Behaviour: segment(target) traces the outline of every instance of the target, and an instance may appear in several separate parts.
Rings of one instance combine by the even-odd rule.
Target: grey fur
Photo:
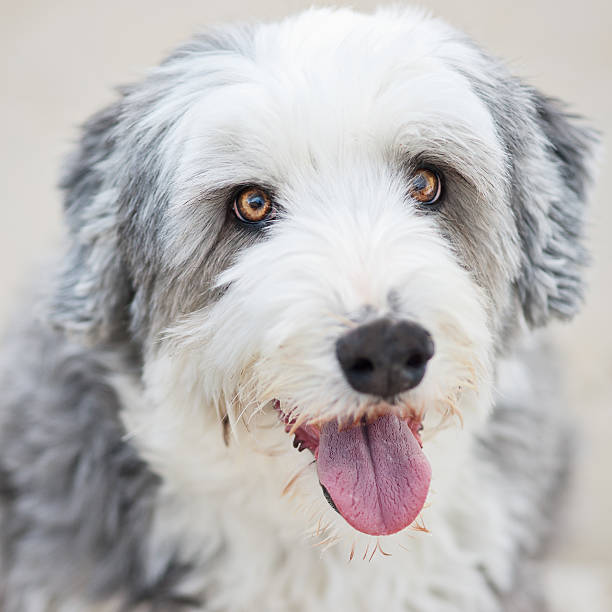
[[[449,57],[450,62],[468,78],[474,90],[489,108],[507,153],[510,195],[520,239],[522,258],[520,272],[514,280],[518,298],[527,322],[534,326],[544,325],[552,315],[566,320],[577,313],[583,295],[583,280],[582,271],[589,259],[582,244],[584,209],[592,182],[599,139],[595,131],[581,124],[580,118],[565,113],[560,102],[545,96],[511,76],[501,62],[478,49],[489,77],[486,81],[468,66],[459,66]]]
[[[87,337],[93,342],[113,342],[130,334],[134,342],[141,342],[152,330],[152,324],[157,328],[180,308],[197,308],[191,296],[205,294],[210,277],[198,274],[220,230],[225,217],[206,214],[211,210],[223,210],[214,206],[214,193],[190,205],[191,222],[201,221],[201,242],[193,243],[187,278],[183,268],[163,269],[171,259],[166,245],[161,245],[168,202],[172,168],[162,168],[160,149],[167,134],[179,117],[188,107],[184,100],[167,122],[147,126],[143,120],[178,87],[189,81],[184,69],[185,61],[192,57],[206,59],[207,54],[222,52],[248,54],[251,37],[249,28],[241,27],[200,35],[178,49],[143,83],[123,88],[118,101],[92,117],[84,126],[81,140],[75,153],[68,161],[60,186],[66,192],[65,209],[71,242],[50,311],[52,318],[60,327]],[[212,75],[213,86],[223,84],[223,74]],[[196,207],[204,201],[210,202],[206,210]]]
[[[595,165],[594,160],[597,138],[593,131],[574,123],[576,118],[564,113],[559,102],[531,90],[538,123],[548,141],[547,155],[551,163],[555,165],[564,184],[563,197],[551,199],[548,217],[552,230],[549,239],[541,252],[535,232],[535,220],[530,216],[528,203],[529,195],[526,189],[516,195],[519,227],[527,260],[523,262],[521,277],[517,281],[517,287],[528,321],[533,324],[544,324],[548,312],[566,320],[577,312],[583,298],[583,284],[582,271],[588,260],[587,253],[582,244],[584,208],[591,184]],[[554,289],[548,291],[545,304],[541,296],[533,289],[542,282],[538,275],[549,275],[555,279]],[[518,182],[520,155],[513,168],[513,178]]]
[[[82,348],[63,339],[56,333],[35,325],[31,330],[17,334],[15,351],[11,351],[12,365],[4,364],[2,409],[5,415],[0,436],[0,505],[2,522],[0,545],[0,608],[6,612],[26,612],[31,604],[25,596],[43,584],[47,597],[62,599],[68,594],[102,601],[108,597],[121,595],[126,611],[139,603],[147,603],[152,610],[171,610],[193,601],[179,589],[181,581],[190,569],[188,560],[180,559],[170,551],[165,559],[157,559],[154,570],[149,557],[148,540],[159,480],[124,439],[124,431],[118,419],[119,401],[109,377],[109,364],[124,371],[132,367],[117,354],[110,355]]]

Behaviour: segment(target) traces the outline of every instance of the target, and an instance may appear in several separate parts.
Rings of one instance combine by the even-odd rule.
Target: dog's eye
[[[442,182],[438,173],[433,170],[426,168],[420,168],[415,171],[410,182],[410,197],[424,205],[429,205],[433,204],[439,200],[442,190]]]
[[[240,191],[234,200],[233,209],[238,219],[246,223],[258,223],[269,217],[273,210],[272,200],[269,194],[263,189],[256,187],[248,187]]]

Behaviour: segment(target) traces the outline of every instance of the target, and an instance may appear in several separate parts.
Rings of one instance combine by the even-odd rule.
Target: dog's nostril
[[[369,359],[363,358],[359,358],[352,364],[351,368],[354,372],[359,373],[366,374],[371,372],[375,370],[373,363]]]
[[[337,340],[336,353],[347,382],[357,391],[387,398],[412,388],[419,384],[425,373],[427,361],[433,356],[434,346],[430,334],[418,324],[407,321],[393,321],[389,319],[381,319],[354,329]]]
[[[417,353],[412,355],[403,363],[406,368],[417,368],[421,367],[426,363],[428,359],[421,353]]]

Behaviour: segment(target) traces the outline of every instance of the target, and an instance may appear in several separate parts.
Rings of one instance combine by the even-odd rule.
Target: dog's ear
[[[141,339],[147,332],[161,249],[158,240],[173,186],[171,175],[176,166],[176,152],[165,154],[165,147],[178,122],[207,89],[224,82],[217,63],[229,54],[248,55],[253,40],[251,27],[211,30],[197,36],[176,50],[140,83],[122,88],[119,100],[93,117],[85,124],[82,137],[75,153],[68,161],[61,186],[65,191],[65,214],[70,234],[70,244],[51,303],[51,319],[61,328],[87,336],[93,342],[109,342]]]
[[[126,328],[131,291],[130,284],[118,245],[118,190],[113,181],[116,134],[121,102],[117,102],[95,115],[85,124],[82,136],[76,151],[68,160],[60,186],[65,191],[64,210],[69,232],[69,244],[52,298],[50,315],[53,323],[71,332],[83,335],[96,342],[110,342]]]
[[[507,143],[511,160],[510,186],[522,253],[521,269],[515,283],[526,321],[533,326],[543,325],[553,316],[566,319],[574,315],[580,306],[583,292],[583,268],[589,259],[582,243],[586,201],[590,192],[598,139],[595,133],[582,125],[579,119],[564,112],[561,103],[523,86],[520,97],[528,106],[530,116],[512,142]]]
[[[490,112],[507,157],[510,198],[517,226],[520,252],[520,268],[514,280],[517,296],[526,321],[532,326],[544,325],[553,317],[568,319],[576,313],[581,303],[583,291],[583,269],[589,258],[582,242],[586,204],[590,191],[599,144],[598,134],[584,125],[579,117],[567,113],[559,101],[545,96],[512,76],[503,64],[470,43],[473,53],[473,64],[449,59],[457,71],[464,75]]]

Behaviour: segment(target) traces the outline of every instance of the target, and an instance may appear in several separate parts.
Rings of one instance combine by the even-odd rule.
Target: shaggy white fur
[[[579,243],[581,207],[589,180],[590,133],[571,124],[555,104],[509,76],[500,64],[450,27],[415,9],[389,9],[363,16],[348,10],[312,10],[278,23],[225,29],[194,39],[88,125],[80,150],[71,162],[64,183],[72,241],[51,315],[62,328],[76,333],[64,353],[86,355],[84,376],[54,374],[48,384],[60,387],[54,411],[79,405],[78,419],[92,428],[105,423],[111,433],[86,438],[79,429],[65,440],[51,427],[32,434],[31,453],[48,453],[58,482],[76,482],[60,502],[42,495],[29,502],[20,491],[47,490],[24,468],[29,452],[4,442],[0,453],[0,491],[13,554],[0,557],[8,569],[0,600],[9,612],[201,609],[209,612],[275,611],[499,612],[539,610],[532,560],[538,555],[555,505],[566,461],[567,433],[544,372],[549,369],[545,349],[539,342],[523,346],[528,326],[542,323],[554,314],[569,317],[580,300],[580,270],[585,256]],[[306,428],[322,436],[326,424],[365,428],[392,414],[423,431],[411,430],[433,474],[424,507],[414,522],[391,535],[368,535],[353,527],[327,489],[323,495],[317,449],[294,449],[294,435]],[[377,320],[403,321],[427,331],[436,347],[421,381],[386,398],[356,389],[338,359],[337,340]],[[246,223],[236,213],[237,197],[246,186],[259,188],[270,199],[272,213],[265,223]],[[75,567],[27,569],[38,551],[69,551]],[[441,182],[440,201],[423,204],[414,188],[423,168]],[[9,400],[5,431],[29,431],[18,419],[23,396]],[[45,523],[44,504],[65,512],[62,544],[57,530]],[[53,413],[39,399],[26,402],[35,415]],[[376,476],[379,489],[392,479],[393,465]],[[93,500],[104,499],[98,522],[92,517]],[[58,460],[49,448],[78,449]],[[74,544],[64,535],[67,525],[77,533]],[[40,576],[47,586],[27,589]]]

